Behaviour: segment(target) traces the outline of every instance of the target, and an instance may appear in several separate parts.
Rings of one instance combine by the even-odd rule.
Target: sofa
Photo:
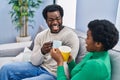
[[[30,55],[32,48],[33,50],[34,41],[30,41],[26,42],[16,43],[4,44],[0,45],[0,67],[5,64],[8,63],[16,61],[28,61],[31,54]],[[109,50],[111,62],[111,66],[112,70],[111,74],[112,76],[112,80],[119,80],[120,78],[119,74],[120,76],[120,46],[118,45],[117,45],[111,50]],[[78,63],[84,56],[84,54],[80,54],[81,51],[85,49],[85,45],[84,46],[85,40],[86,35],[83,33],[79,31],[75,30],[74,30],[77,34],[79,38],[80,42],[81,40],[80,45],[83,45],[84,47],[80,48],[78,54],[76,58],[76,63]],[[36,34],[39,32],[40,32],[45,29],[42,27],[41,26]]]

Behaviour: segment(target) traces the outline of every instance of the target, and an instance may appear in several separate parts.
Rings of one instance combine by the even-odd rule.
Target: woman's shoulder
[[[99,70],[105,68],[106,67],[104,61],[103,61],[99,59],[91,59],[93,60],[88,60],[86,63],[86,65],[94,68],[95,70],[95,68]]]

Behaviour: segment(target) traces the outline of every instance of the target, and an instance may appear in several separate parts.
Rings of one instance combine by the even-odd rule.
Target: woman
[[[108,50],[113,48],[117,43],[119,38],[119,33],[117,29],[115,27],[110,21],[106,20],[93,20],[95,21],[91,21],[88,25],[88,28],[86,42],[87,46],[86,47],[87,51],[89,52],[79,64],[76,64],[72,58],[71,54],[68,60],[68,64],[70,75],[70,80],[111,80],[111,68],[110,59],[109,55]],[[55,48],[51,50],[51,55],[53,59],[57,62],[57,80],[67,80],[67,78],[64,71],[63,64],[63,58],[60,51],[58,51],[60,50]]]

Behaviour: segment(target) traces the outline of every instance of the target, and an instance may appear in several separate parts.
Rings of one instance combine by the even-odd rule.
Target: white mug
[[[58,48],[62,45],[62,41],[58,40],[53,40],[53,48]]]

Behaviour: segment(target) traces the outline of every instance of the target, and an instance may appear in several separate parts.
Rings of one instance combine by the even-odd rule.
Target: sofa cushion
[[[13,58],[15,57],[0,57],[0,68],[5,64],[13,62],[12,59]]]
[[[111,65],[111,77],[112,79],[110,80],[120,80],[120,51],[114,50],[110,50],[109,53],[110,53]]]
[[[32,51],[28,48],[26,47],[23,52],[22,52],[18,55],[17,56],[12,58],[12,61],[17,62],[30,61],[30,57],[32,53]]]
[[[83,38],[79,37],[79,49],[78,53],[76,57],[76,61],[75,59],[76,63],[79,63],[81,60],[85,55],[86,52],[87,54],[87,51],[85,45],[85,40]]]
[[[33,50],[34,44],[34,40],[37,34],[46,29],[41,25],[40,26],[37,32],[36,33],[34,39],[33,37],[33,42],[32,42],[30,47],[28,48],[31,50]]]
[[[0,50],[0,57],[10,57],[18,55],[18,54],[24,50],[24,48],[17,48],[15,49],[10,49]]]
[[[86,34],[76,30],[75,31],[78,36],[79,40],[79,50],[75,60],[77,64],[78,63],[79,63],[83,57],[84,57],[87,52],[85,45],[85,42]]]
[[[30,50],[26,47],[23,52],[22,52],[16,56],[14,57],[0,57],[0,62],[1,60],[0,64],[0,68],[5,64],[15,62],[21,62],[26,61],[30,61],[31,51],[32,50]]]
[[[25,47],[29,47],[31,45],[32,41],[30,41],[26,42],[14,43],[4,44],[0,45],[0,57],[13,57],[17,55],[21,52],[23,52],[23,51]]]

